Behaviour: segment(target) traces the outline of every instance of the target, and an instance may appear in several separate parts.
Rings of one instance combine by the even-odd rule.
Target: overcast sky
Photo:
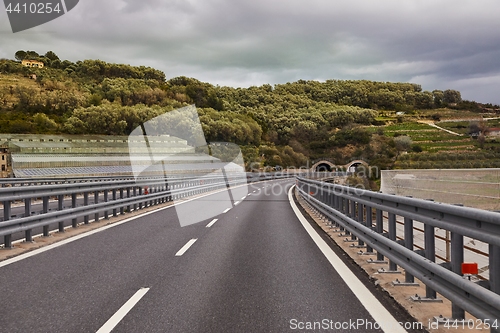
[[[459,89],[464,99],[500,104],[500,1],[494,0],[271,0],[80,0],[79,4],[65,15],[39,27],[13,34],[4,8],[0,9],[0,58],[13,59],[16,50],[34,50],[41,54],[51,49],[62,59],[74,61],[88,59],[101,59],[108,62],[150,66],[164,71],[167,77],[186,76],[215,84],[244,87],[269,83],[274,84],[304,80],[349,79],[420,83],[425,90]]]

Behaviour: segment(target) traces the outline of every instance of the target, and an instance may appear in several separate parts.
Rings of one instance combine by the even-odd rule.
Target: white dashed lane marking
[[[186,243],[175,255],[176,256],[181,256],[198,240],[196,239],[192,239]]]

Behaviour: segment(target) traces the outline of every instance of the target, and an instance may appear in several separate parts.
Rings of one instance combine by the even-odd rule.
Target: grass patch
[[[384,130],[388,132],[394,132],[411,131],[415,131],[433,129],[433,128],[428,125],[420,123],[414,122],[407,122],[403,123],[397,124],[392,124],[384,127]]]

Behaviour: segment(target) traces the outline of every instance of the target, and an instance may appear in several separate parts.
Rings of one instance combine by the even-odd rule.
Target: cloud
[[[476,1],[464,0],[459,4],[455,1],[386,0],[382,1],[361,0],[341,1],[313,0],[240,1],[220,0],[147,0],[143,1],[125,0],[82,0],[76,8],[66,15],[50,23],[23,33],[12,34],[4,19],[7,15],[0,16],[0,36],[3,45],[0,56],[12,58],[17,49],[34,49],[42,53],[50,49],[62,57],[75,61],[88,58],[138,65],[148,65],[163,70],[168,77],[183,75],[221,85],[243,86],[287,82],[299,79],[367,79],[385,81],[415,82],[430,90],[462,87],[467,98],[500,103],[500,98],[495,91],[500,87],[497,78],[500,74],[500,22],[496,17],[500,9],[500,3],[495,0],[483,0],[479,6]]]

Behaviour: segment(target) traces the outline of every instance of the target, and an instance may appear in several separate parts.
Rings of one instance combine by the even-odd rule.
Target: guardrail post
[[[130,198],[131,196],[131,190],[129,186],[127,189],[127,198]],[[129,205],[127,205],[127,211],[130,212],[131,210],[131,206]]]
[[[351,202],[348,198],[344,198],[343,214],[349,217],[351,216],[351,210],[350,212],[351,206],[350,202]],[[348,236],[349,235],[351,235],[350,231],[346,228],[344,228],[344,234]]]
[[[76,208],[76,193],[71,193],[71,208]],[[74,228],[76,228],[77,224],[77,220],[76,219],[72,219],[71,222],[71,226]]]
[[[335,197],[334,191],[332,187],[331,188],[330,186],[328,195],[329,201],[329,207],[336,209],[336,195]],[[337,223],[332,219],[330,219],[331,227],[335,226],[336,227],[337,227]]]
[[[119,191],[120,195],[120,199],[124,199],[124,189],[122,188],[121,187]],[[124,213],[124,206],[120,206],[120,215],[123,215]]]
[[[349,201],[345,198],[340,198],[340,212],[341,210],[342,214],[347,215],[348,211],[349,211],[348,207]],[[340,230],[341,231],[345,231],[345,234],[348,235],[348,231],[343,227],[341,225]]]
[[[11,201],[3,201],[4,219],[4,221],[10,220],[11,216]]]
[[[358,211],[357,213],[358,221],[360,224],[364,224],[364,205],[360,203],[357,204]],[[364,247],[364,243],[360,238],[358,242],[358,247]]]
[[[44,196],[42,199],[42,213],[44,214],[48,213],[49,209],[49,198],[48,196]],[[49,235],[49,225],[44,225],[43,228],[43,235],[44,237],[48,237]]]
[[[94,193],[94,204],[98,204],[99,200],[99,193],[100,192],[96,191]],[[99,222],[99,214],[97,211],[94,215],[94,220],[95,222]]]
[[[424,244],[425,258],[435,263],[435,229],[432,225],[424,224]],[[426,287],[426,298],[431,299],[436,299],[436,291],[427,286]]]
[[[137,195],[137,187],[134,187],[133,190],[133,196],[136,197]],[[137,203],[134,203],[133,208],[135,212],[137,209]]]
[[[76,208],[77,204],[77,195],[76,193],[72,193],[71,197],[72,203],[72,208]],[[75,218],[73,219],[72,220],[72,227],[75,228],[77,227],[77,219]]]
[[[336,195],[335,190],[336,189],[332,188],[331,194],[333,198],[333,207],[335,210],[339,210],[339,196]]]
[[[343,199],[341,196],[337,195],[336,196],[336,208],[338,211],[342,211]]]
[[[89,194],[88,192],[84,192],[83,197],[84,195],[84,206],[88,206],[89,204]],[[84,217],[84,224],[89,224],[89,217],[90,216],[86,215]]]
[[[353,219],[355,219],[356,209],[356,203],[353,199],[349,199],[348,202],[348,212],[347,216]]]
[[[339,209],[339,198],[336,194],[334,188],[331,189],[331,194],[330,194],[332,198],[332,208],[333,208],[338,211]],[[335,227],[339,227],[339,224],[337,222],[333,222]]]
[[[489,278],[490,290],[496,293],[496,294],[500,294],[500,247],[489,244]],[[490,333],[500,333],[500,328],[491,328]],[[496,323],[500,326],[500,321]]]
[[[458,275],[462,275],[461,265],[464,261],[464,237],[456,232],[451,232],[451,270]],[[452,319],[456,319],[460,320],[465,319],[465,311],[461,308],[452,302]]]
[[[11,201],[3,201],[4,219],[4,221],[10,220],[11,216]],[[4,236],[4,246],[7,250],[7,248],[12,248],[12,235],[9,234]]]
[[[58,210],[61,211],[63,210],[64,199],[64,195],[58,195]],[[59,232],[63,232],[65,231],[64,226],[64,222],[62,221],[58,223],[58,230]]]
[[[379,209],[376,209],[376,232],[380,234],[383,234],[383,211]],[[384,261],[384,255],[377,251],[377,261]]]
[[[109,192],[108,190],[104,190],[103,194],[103,198],[104,202],[108,202],[109,200]],[[109,213],[107,209],[104,212],[104,219],[109,219]]]
[[[25,217],[27,217],[31,216],[31,210],[32,206],[31,201],[32,198],[26,198],[24,199],[25,209]]]
[[[31,200],[33,198],[27,198],[24,200],[25,206],[25,215],[26,217],[31,216],[31,209],[32,205]],[[25,231],[25,241],[28,242],[33,242],[32,233],[32,229],[29,229]]]
[[[409,218],[405,217],[404,218],[404,244],[406,248],[412,251],[413,251],[414,248],[413,243],[414,239],[413,224],[413,220]],[[410,284],[411,284],[415,283],[414,278],[414,276],[407,271],[405,271],[405,283]]]
[[[357,215],[356,216],[357,210],[357,204],[355,200],[353,199],[351,199],[350,202],[350,210],[349,208],[350,213],[349,216],[353,219],[355,220]],[[354,234],[348,233],[351,234],[351,241],[356,241],[357,239],[357,238]]]
[[[396,222],[396,215],[393,213],[389,212],[388,215],[388,237],[391,241],[396,242],[397,235]],[[389,268],[387,271],[383,269],[378,269],[379,273],[400,273],[397,269],[397,264],[390,259],[389,262]]]
[[[112,200],[115,201],[117,200],[117,191],[118,190],[114,189],[112,191]],[[116,217],[117,215],[117,209],[115,208],[113,208],[113,216]]]
[[[489,274],[490,290],[500,295],[500,247],[489,244]]]
[[[368,228],[372,229],[373,218],[372,213],[373,215],[373,211],[372,207],[368,206],[366,206],[366,215],[365,224]],[[374,253],[373,252],[373,248],[367,245],[366,252],[368,254]]]
[[[141,187],[140,186],[138,190],[139,192],[139,196],[142,196],[143,194],[143,188]],[[138,205],[140,210],[141,209],[143,208],[143,201],[140,201]]]

